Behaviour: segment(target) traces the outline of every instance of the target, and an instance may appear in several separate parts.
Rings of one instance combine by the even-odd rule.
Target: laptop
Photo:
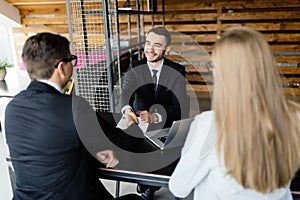
[[[176,121],[173,122],[171,127],[169,128],[151,131],[144,133],[145,137],[150,141],[157,147],[162,150],[167,149],[183,146],[187,135],[189,130],[190,125],[194,118],[189,118],[185,119]]]

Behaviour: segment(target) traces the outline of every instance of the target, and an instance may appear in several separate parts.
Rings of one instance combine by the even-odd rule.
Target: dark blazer
[[[148,152],[156,150],[146,139],[139,137],[143,135],[140,129],[134,125],[128,128],[126,133],[117,128],[112,115],[108,113],[95,113],[91,108],[90,104],[81,97],[64,95],[49,85],[38,81],[32,81],[26,90],[19,93],[7,106],[5,114],[5,132],[10,154],[16,177],[16,188],[14,195],[14,200],[49,200],[88,200],[101,199],[110,200],[114,198],[104,187],[97,177],[97,171],[95,167],[104,166],[92,157],[99,151],[109,149],[114,150],[118,150],[118,146],[126,150],[137,152]],[[130,200],[141,199],[133,194],[123,196],[115,199]],[[127,158],[119,158],[120,162],[125,163]]]
[[[7,106],[5,116],[5,131],[12,162],[16,175],[16,190],[14,193],[14,199],[32,199],[36,200],[53,199],[58,200],[62,199],[79,200],[95,199],[101,197],[104,199],[112,199],[101,183],[89,168],[96,161],[87,151],[81,141],[77,132],[74,120],[76,118],[73,114],[74,108],[86,107],[90,106],[85,100],[79,97],[69,96],[62,94],[52,87],[44,83],[36,81],[32,81],[26,90],[19,93]],[[74,113],[80,113],[80,111],[75,111]],[[101,141],[98,142],[101,148]]]
[[[154,92],[154,85],[152,81],[151,73],[148,67],[146,60],[142,60],[135,63],[129,69],[125,76],[122,86],[122,91],[120,101],[121,107],[128,105],[132,106],[135,112],[139,110],[146,110],[153,113],[156,112],[162,115],[163,120],[161,123],[151,124],[148,129],[158,129],[164,127],[170,127],[173,121],[185,118],[187,117],[189,111],[189,107],[187,103],[186,83],[185,76],[185,68],[179,64],[165,58],[164,57],[164,62],[160,76],[156,92]]]

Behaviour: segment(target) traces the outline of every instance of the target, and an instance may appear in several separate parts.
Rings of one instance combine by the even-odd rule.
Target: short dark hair
[[[171,45],[171,36],[169,31],[163,27],[155,27],[151,29],[147,32],[147,35],[152,32],[158,35],[162,35],[165,36],[166,40],[166,45],[169,46]]]
[[[27,69],[29,75],[31,79],[47,79],[51,77],[53,73],[56,63],[60,60],[69,57],[70,54],[69,43],[68,39],[62,36],[53,33],[43,32],[30,37],[27,39],[23,47],[22,56],[23,61]]]

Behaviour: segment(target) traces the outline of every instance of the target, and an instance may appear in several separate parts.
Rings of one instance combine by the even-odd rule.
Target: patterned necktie
[[[152,79],[153,79],[154,87],[154,94],[156,92],[157,86],[157,74],[158,70],[152,70],[153,74]]]

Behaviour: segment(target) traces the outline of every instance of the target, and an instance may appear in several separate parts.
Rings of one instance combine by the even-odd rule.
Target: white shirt
[[[159,72],[156,73],[157,79],[157,83],[155,84],[158,84],[160,75],[161,73],[162,68],[164,61],[164,59],[162,59],[162,63],[160,64],[158,68],[156,68],[152,67],[150,63],[147,61],[147,64],[149,69],[151,73],[151,76],[153,76],[153,74],[154,74],[152,70],[156,70]]]
[[[147,64],[149,69],[151,73],[151,77],[154,74],[152,70],[158,70],[157,74],[156,72],[157,79],[157,83],[158,85],[160,75],[164,61],[163,57],[162,59],[162,63],[158,66],[160,67],[156,68],[152,67],[150,63],[147,60]],[[143,131],[144,133],[147,130],[148,124],[144,124],[140,119],[138,119],[141,126],[140,127]],[[121,129],[125,129],[125,123],[122,118],[117,125],[116,127]],[[158,123],[162,121],[162,115],[158,113],[154,113],[152,114],[156,114],[158,118],[158,121],[153,123]],[[121,113],[124,113],[125,110],[129,108],[133,109],[130,107],[132,106],[126,105],[121,109]]]
[[[275,190],[272,193],[262,194],[250,189],[245,189],[230,176],[225,174],[225,167],[220,164],[216,152],[215,145],[217,137],[217,132],[215,128],[214,117],[213,111],[208,111],[196,116],[192,123],[184,146],[182,150],[181,158],[177,166],[170,179],[169,186],[170,191],[177,197],[183,198],[187,196],[194,190],[194,199],[197,200],[201,199],[208,200],[292,200],[291,193],[289,187]]]
[[[53,87],[61,93],[62,93],[62,88],[57,84],[48,80],[40,79],[37,80],[37,81],[45,83]]]

